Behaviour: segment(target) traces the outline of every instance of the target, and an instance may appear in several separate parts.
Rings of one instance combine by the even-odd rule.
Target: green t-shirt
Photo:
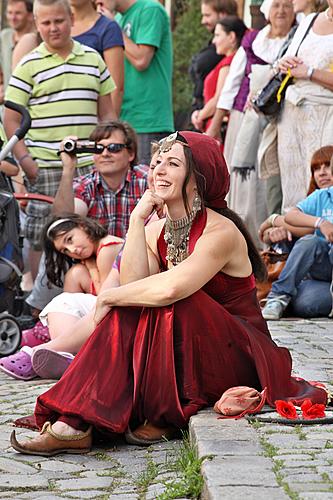
[[[165,10],[157,0],[137,0],[125,13],[117,16],[117,20],[124,33],[136,44],[150,45],[156,48],[155,53],[148,68],[143,71],[138,71],[125,59],[125,80],[124,95],[121,114],[121,119],[128,121],[138,133],[167,132],[174,130],[172,105],[172,44],[169,18]]]

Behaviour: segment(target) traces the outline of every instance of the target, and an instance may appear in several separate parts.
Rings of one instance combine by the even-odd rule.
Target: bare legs
[[[36,347],[35,349],[42,348],[46,348],[57,351],[63,351],[71,353],[75,355],[93,332],[96,326],[93,320],[94,311],[92,311],[82,318],[77,317],[69,314],[55,312],[48,314],[48,320],[51,338],[51,341]]]

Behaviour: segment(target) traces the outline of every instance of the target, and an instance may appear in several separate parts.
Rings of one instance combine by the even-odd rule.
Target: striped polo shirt
[[[4,98],[25,106],[30,113],[32,122],[31,127],[25,138],[25,143],[30,153],[40,167],[61,167],[62,163],[57,154],[61,140],[68,135],[74,135],[83,140],[87,139],[98,122],[98,99],[100,95],[107,95],[115,89],[115,84],[103,60],[95,50],[73,40],[73,50],[66,59],[61,58],[58,54],[49,52],[43,43],[23,58],[15,69],[11,78]],[[78,160],[81,167],[92,163],[92,157],[88,155],[81,155]]]

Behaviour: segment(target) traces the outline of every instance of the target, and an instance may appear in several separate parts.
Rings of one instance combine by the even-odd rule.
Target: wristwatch
[[[309,66],[307,70],[307,77],[310,81],[312,77],[315,70],[316,69],[312,66]]]

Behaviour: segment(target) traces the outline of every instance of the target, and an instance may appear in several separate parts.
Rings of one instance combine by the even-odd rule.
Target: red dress
[[[47,420],[54,422],[60,415],[75,417],[100,429],[117,433],[125,432],[129,424],[134,427],[146,419],[152,423],[161,426],[172,425],[182,428],[188,423],[190,417],[203,407],[214,404],[224,391],[232,386],[245,385],[261,389],[267,385],[269,404],[273,405],[276,399],[289,399],[298,403],[307,398],[318,403],[326,403],[326,392],[302,380],[291,378],[291,357],[287,349],[278,347],[272,340],[258,305],[253,275],[246,278],[234,278],[220,272],[201,289],[192,295],[169,306],[152,308],[130,307],[116,307],[112,309],[88,340],[58,383],[38,398],[35,413],[37,423],[40,427]],[[194,222],[190,236],[190,253],[207,223],[205,210]],[[166,247],[162,233],[159,240],[160,257],[166,270]]]
[[[212,70],[206,77],[204,81],[204,87],[203,91],[204,103],[205,105],[215,94],[217,85],[220,71],[222,67],[230,66],[235,53],[224,57]],[[211,122],[211,117],[205,123],[204,131],[207,130]]]

